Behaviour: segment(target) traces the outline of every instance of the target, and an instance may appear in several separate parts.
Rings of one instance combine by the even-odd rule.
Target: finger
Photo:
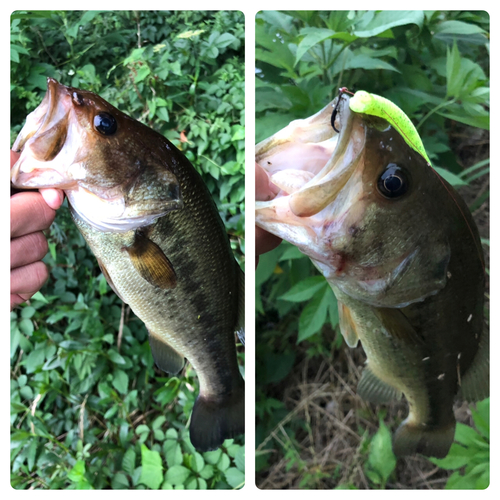
[[[268,201],[274,198],[279,191],[278,187],[271,183],[268,175],[266,171],[259,165],[255,162],[255,181],[256,201]]]
[[[11,239],[16,237],[47,229],[51,225],[55,217],[55,211],[48,206],[39,192],[22,192],[14,195],[10,198],[11,210]]]
[[[39,261],[14,269],[12,269],[10,274],[11,280],[11,295],[14,294],[34,294],[40,289],[47,279],[49,275],[47,267],[43,262]]]
[[[41,260],[46,254],[48,250],[48,245],[45,237],[42,232],[36,232],[13,239],[10,246],[11,254],[11,269],[24,266],[31,263]]]
[[[256,225],[255,231],[256,251],[256,255],[260,255],[270,251],[277,247],[281,243],[282,239],[272,234],[257,226]]]
[[[10,151],[10,168],[14,167],[13,166],[17,161],[20,156],[20,153],[15,152],[11,150]]]
[[[62,204],[64,200],[64,191],[57,189],[41,189],[40,192],[47,205],[54,210],[57,210]],[[21,154],[10,150],[10,158],[11,168],[17,161]]]
[[[40,189],[40,193],[48,206],[54,210],[57,210],[62,204],[64,200],[64,191],[57,189]]]
[[[35,294],[33,293],[29,294],[29,293],[25,294],[12,294],[10,295],[11,305],[11,311],[17,306],[25,302],[29,299]]]

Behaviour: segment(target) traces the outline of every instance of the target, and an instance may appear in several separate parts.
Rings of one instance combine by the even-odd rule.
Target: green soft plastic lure
[[[397,106],[394,103],[383,97],[363,91],[357,91],[349,101],[349,106],[352,111],[359,113],[364,113],[382,118],[389,122],[393,127],[397,129],[409,146],[425,158],[429,165],[431,165],[430,161],[426,153],[421,139],[414,125],[407,115]],[[347,89],[343,88],[340,92],[347,92]]]

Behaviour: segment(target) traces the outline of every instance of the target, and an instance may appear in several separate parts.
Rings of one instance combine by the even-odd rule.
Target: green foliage
[[[48,255],[44,259],[50,270],[49,282],[29,302],[11,312],[11,485],[17,489],[229,489],[241,487],[244,479],[244,447],[242,438],[227,440],[219,450],[200,454],[191,445],[186,426],[200,385],[193,369],[188,365],[178,377],[168,378],[154,366],[145,327],[111,291],[87,245],[71,220],[67,208],[60,209],[50,230]],[[229,232],[237,258],[243,264],[244,150],[243,14],[236,12],[77,12],[14,12],[11,23],[12,53],[12,135],[16,136],[27,114],[38,105],[46,89],[46,76],[51,76],[66,84],[95,91],[116,106],[164,134],[192,160],[212,192]]]
[[[441,11],[261,11],[256,18],[256,143],[269,137],[295,119],[311,116],[336,96],[340,87],[347,87],[350,91],[364,90],[387,98],[403,109],[415,124],[434,168],[455,187],[468,186],[478,179],[486,180],[489,174],[489,159],[481,159],[468,169],[462,166],[464,162],[456,152],[457,137],[469,137],[489,128],[489,15],[485,12]],[[342,344],[336,301],[327,284],[307,258],[287,243],[261,257],[256,273],[257,444],[266,442],[257,458],[257,470],[269,466],[269,454],[264,450],[279,449],[278,460],[288,452],[271,431],[288,413],[279,400],[270,409],[268,399],[274,396],[275,383],[267,366],[272,359],[281,381],[290,376],[296,365],[289,360],[291,351],[298,362],[303,352],[313,365],[315,355],[329,352],[332,360]],[[374,486],[383,488],[388,476],[368,463],[365,472]],[[306,423],[291,418],[283,427],[290,437]],[[488,199],[490,191],[484,191],[469,205],[472,212]]]
[[[489,398],[478,403],[472,413],[475,429],[465,425],[458,423],[456,429],[454,442],[447,457],[443,459],[429,459],[435,464],[444,469],[456,471],[449,478],[445,488],[450,489],[486,489],[490,482],[489,463],[490,451],[489,419],[490,407]]]
[[[392,436],[390,431],[384,423],[381,417],[379,419],[379,428],[376,433],[371,439],[368,458],[364,465],[365,473],[367,477],[375,487],[384,489],[386,483],[396,466],[396,458],[392,450]]]

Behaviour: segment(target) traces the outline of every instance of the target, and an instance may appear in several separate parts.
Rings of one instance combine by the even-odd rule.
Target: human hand
[[[256,201],[267,201],[273,199],[279,191],[279,188],[270,182],[269,177],[265,170],[255,162],[255,181]],[[278,246],[282,240],[274,235],[257,226],[255,228],[256,267],[258,263],[259,255],[270,251]]]
[[[53,189],[46,189],[39,191],[17,193],[10,198],[11,210],[11,243],[10,247],[11,257],[11,309],[27,300],[39,290],[48,277],[48,271],[46,266],[41,260],[47,252],[48,248],[46,239],[42,231],[49,228],[55,217],[55,210],[60,207],[64,199],[64,195],[61,190]],[[11,168],[17,160],[20,154],[11,151]]]

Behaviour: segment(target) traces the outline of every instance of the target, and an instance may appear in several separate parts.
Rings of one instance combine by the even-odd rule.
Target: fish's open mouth
[[[303,120],[296,120],[270,138],[256,145],[256,162],[266,170],[272,183],[279,187],[280,191],[274,199],[268,202],[256,202],[257,212],[277,204],[280,198],[287,197],[287,202],[292,213],[298,217],[310,217],[320,212],[334,200],[352,174],[357,164],[364,145],[365,134],[361,122],[349,108],[349,96],[341,95],[315,115]],[[332,125],[332,113],[335,108],[337,117],[336,126],[340,133],[336,132]]]
[[[24,188],[57,188],[66,189],[75,185],[75,181],[69,179],[61,170],[61,166],[68,163],[58,158],[68,140],[69,128],[69,114],[72,106],[69,88],[59,84],[55,79],[47,78],[47,91],[41,103],[33,112],[29,114],[24,125],[12,147],[13,151],[20,152],[21,156],[11,170],[11,182],[15,187]]]

